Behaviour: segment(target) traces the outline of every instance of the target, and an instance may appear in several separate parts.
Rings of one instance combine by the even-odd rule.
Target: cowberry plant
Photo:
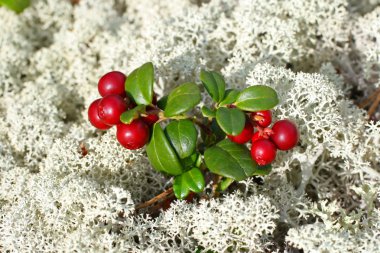
[[[190,81],[180,85],[158,100],[153,90],[154,78],[154,66],[149,62],[134,70],[128,77],[120,72],[115,71],[107,73],[99,80],[98,89],[102,98],[96,100],[89,106],[88,113],[89,119],[93,126],[101,130],[108,130],[113,124],[117,126],[117,139],[122,146],[128,149],[138,149],[146,145],[146,153],[153,168],[158,171],[168,176],[173,177],[172,190],[178,199],[183,199],[194,193],[201,194],[211,177],[217,191],[224,191],[235,181],[240,181],[253,176],[265,176],[271,171],[271,164],[275,159],[277,150],[289,150],[297,144],[299,136],[297,128],[290,120],[281,120],[275,123],[272,128],[269,127],[272,122],[272,115],[270,110],[279,103],[276,91],[267,86],[261,85],[252,86],[242,90],[232,89],[226,89],[225,79],[217,72],[202,70],[200,74],[201,85]],[[197,107],[201,100],[201,91],[203,87],[211,97],[213,102],[211,106]]]

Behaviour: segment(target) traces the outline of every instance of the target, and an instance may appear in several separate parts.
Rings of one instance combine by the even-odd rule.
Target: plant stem
[[[145,202],[137,205],[135,206],[135,210],[137,210],[145,208],[151,206],[155,203],[160,202],[158,201],[163,201],[172,196],[173,194],[173,189],[171,186],[170,188],[161,193],[160,194]]]

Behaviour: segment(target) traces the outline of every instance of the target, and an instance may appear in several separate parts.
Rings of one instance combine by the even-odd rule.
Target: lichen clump
[[[352,0],[292,0],[288,1],[230,0],[195,1],[191,0],[81,0],[75,5],[71,1],[31,0],[31,6],[19,15],[5,8],[0,8],[0,245],[1,251],[36,252],[64,251],[127,252],[208,252],[284,252],[379,252],[377,243],[380,239],[380,123],[369,121],[365,111],[357,107],[351,98],[354,90],[367,97],[379,86],[380,50],[380,2]],[[281,102],[273,112],[275,118],[289,118],[299,126],[300,144],[291,152],[281,152],[270,175],[266,176],[262,186],[250,179],[242,182],[236,190],[218,198],[192,203],[177,201],[155,218],[134,213],[134,206],[160,193],[167,185],[168,179],[152,170],[143,150],[127,151],[115,141],[115,128],[103,134],[91,127],[87,119],[87,107],[97,96],[97,80],[108,71],[117,70],[127,73],[148,61],[152,61],[156,68],[156,91],[159,96],[179,84],[191,80],[198,80],[200,69],[207,68],[222,72],[230,87],[239,88],[260,84],[276,89]],[[87,156],[81,153],[81,142],[88,151]],[[202,103],[211,103],[206,96]]]

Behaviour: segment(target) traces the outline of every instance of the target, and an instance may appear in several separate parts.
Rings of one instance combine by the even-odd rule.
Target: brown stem
[[[369,116],[371,116],[375,113],[376,109],[380,103],[380,93],[379,93],[376,98],[376,99],[372,104],[368,111]]]
[[[358,107],[363,108],[364,108],[370,104],[376,97],[376,96],[380,94],[380,88],[378,89],[370,96],[365,100],[358,105]]]
[[[173,193],[173,189],[171,186],[170,188],[161,193],[160,194],[145,202],[137,205],[135,206],[135,210],[137,210],[145,208],[150,206],[157,202],[162,201],[170,197]]]

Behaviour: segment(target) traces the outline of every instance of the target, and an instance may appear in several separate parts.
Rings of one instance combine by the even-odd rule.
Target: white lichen
[[[380,223],[379,198],[380,162],[380,123],[369,122],[364,110],[359,109],[349,97],[352,90],[361,90],[366,97],[379,85],[380,51],[380,3],[376,0],[357,1],[351,0],[272,0],[268,1],[248,0],[198,0],[81,0],[74,6],[71,1],[33,0],[32,5],[19,15],[0,7],[0,250],[6,252],[197,252],[291,252],[299,250],[306,252],[378,252]],[[219,198],[192,203],[177,201],[155,218],[135,213],[134,206],[154,196],[163,190],[170,179],[152,170],[144,150],[128,151],[116,143],[115,128],[103,133],[94,129],[87,120],[87,107],[98,96],[97,81],[107,71],[118,70],[128,73],[146,61],[155,63],[156,91],[160,96],[176,85],[186,81],[198,81],[201,67],[219,71],[225,76],[229,87],[241,88],[258,84],[271,86],[278,92],[281,103],[273,111],[275,119],[289,118],[297,124],[301,133],[299,146],[288,152],[279,152],[271,174],[264,178],[264,185],[257,185],[252,178],[240,183],[236,190]]]

